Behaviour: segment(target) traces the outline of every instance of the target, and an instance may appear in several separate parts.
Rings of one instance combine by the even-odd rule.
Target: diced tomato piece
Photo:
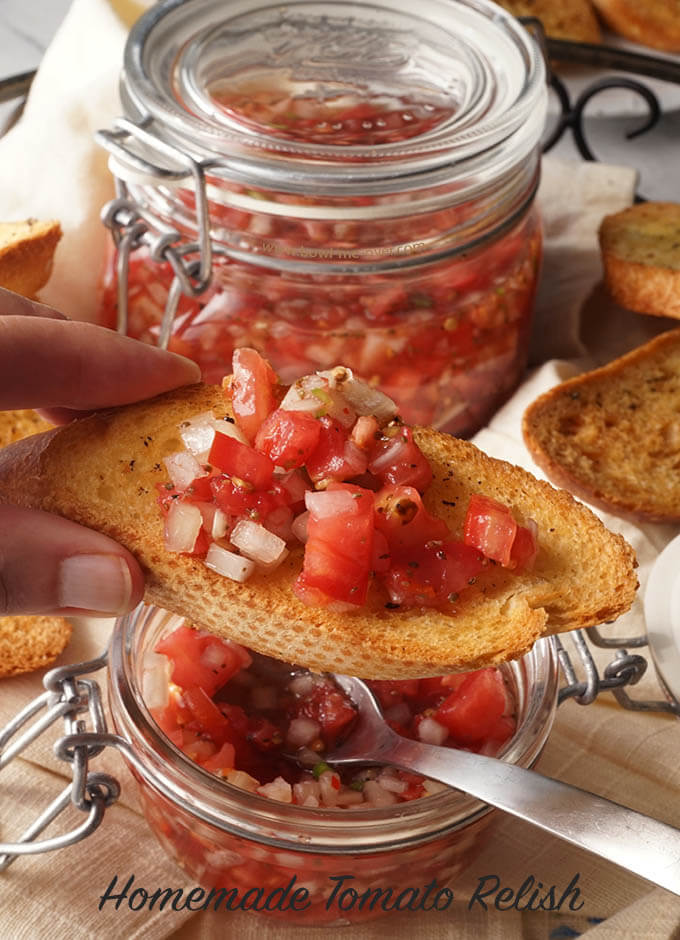
[[[201,765],[207,770],[216,773],[233,769],[235,765],[235,747],[229,742],[225,742],[215,754],[204,761]]]
[[[464,542],[478,549],[487,557],[507,567],[511,564],[511,553],[517,530],[517,525],[509,509],[497,501],[481,495],[472,494],[464,523]]]
[[[433,475],[429,462],[413,439],[412,429],[403,426],[393,437],[383,437],[374,441],[368,466],[369,471],[377,476],[383,484],[412,486],[423,493],[430,484]]]
[[[318,444],[321,428],[319,421],[310,414],[300,411],[289,411],[278,408],[270,414],[259,430],[255,439],[255,448],[265,454],[278,466],[288,469],[300,468],[304,465]]]
[[[231,476],[245,481],[258,490],[264,489],[271,483],[274,469],[274,464],[270,458],[251,447],[227,435],[216,432],[209,456],[209,462],[213,465]]]
[[[232,360],[232,376],[230,391],[233,412],[238,426],[249,441],[254,441],[257,433],[266,418],[276,408],[275,388],[278,383],[277,377],[270,365],[256,350],[249,348],[234,349]]]
[[[376,436],[380,437],[380,430],[377,420],[372,416],[363,415],[357,418],[350,435],[351,440],[361,448],[368,451],[372,448],[376,441]]]
[[[308,534],[303,563],[303,569],[294,586],[295,593],[308,604],[315,592],[320,592],[330,600],[359,605],[365,602],[373,559],[373,493],[348,484],[330,483],[325,493],[314,494],[315,502],[310,513],[307,529]],[[323,500],[337,504],[337,493],[346,493],[352,496],[347,510],[329,515],[324,514],[317,508]]]
[[[533,566],[538,550],[537,540],[534,533],[530,528],[518,525],[517,530],[511,550],[510,567],[520,571],[530,570]]]
[[[183,688],[182,699],[191,712],[194,719],[198,723],[201,733],[209,736],[215,743],[219,743],[227,732],[229,727],[228,721],[214,703],[208,694],[199,686]]]
[[[212,498],[212,489],[211,485],[212,479],[210,476],[203,476],[192,481],[182,495],[184,500],[192,503],[199,502],[209,502]]]
[[[247,735],[248,739],[261,751],[269,751],[280,748],[283,740],[281,732],[272,721],[263,717],[250,718]]]
[[[413,699],[418,695],[419,687],[419,679],[411,679],[409,680],[372,680],[369,685],[376,695],[383,709],[387,709],[396,704],[403,702],[405,698]]]
[[[426,510],[419,493],[415,488],[406,486],[388,486],[379,491],[375,497],[375,526],[386,538],[391,552],[396,557],[401,557],[416,546],[432,541],[444,540],[449,537],[449,531],[443,520],[434,517]]]
[[[306,461],[306,469],[312,481],[317,482],[328,480],[344,481],[358,476],[367,470],[367,457],[365,452],[350,440],[347,430],[340,424],[327,416],[317,419],[320,426],[318,443]]]
[[[472,745],[483,741],[490,733],[506,710],[506,692],[500,671],[490,668],[470,673],[460,687],[449,695],[436,711],[433,717],[446,727],[458,743],[465,745]]]
[[[252,661],[250,656],[244,648],[235,643],[225,641],[215,636],[183,625],[161,639],[156,646],[156,651],[167,656],[173,662],[171,680],[184,689],[197,686],[203,689],[207,695],[212,695],[240,670],[247,667]]]
[[[428,543],[411,549],[408,561],[400,560],[392,563],[389,570],[381,576],[392,603],[405,606],[440,606],[455,602],[460,591],[464,590],[483,568],[484,558],[478,550],[459,542],[449,541],[438,543]]]
[[[356,717],[357,711],[347,697],[332,682],[328,681],[323,683],[315,684],[309,696],[299,701],[296,711],[297,716],[310,718],[318,722],[321,727],[321,735],[327,747],[332,747],[343,731],[347,730]]]
[[[390,568],[391,558],[388,542],[383,533],[375,529],[373,535],[373,552],[372,569],[375,574],[384,573]]]
[[[508,715],[502,715],[491,729],[478,749],[483,753],[494,756],[500,751],[503,746],[513,735],[516,729],[516,720]]]

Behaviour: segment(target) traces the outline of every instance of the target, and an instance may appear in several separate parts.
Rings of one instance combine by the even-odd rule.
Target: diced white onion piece
[[[327,372],[318,373],[324,378],[328,378],[332,386],[339,389],[358,415],[373,415],[382,427],[398,414],[398,407],[391,398],[379,390],[358,379],[354,378],[352,371],[344,366],[338,366]]]
[[[300,805],[307,807],[314,808],[318,808],[320,804],[318,800],[314,797],[310,796],[301,801]]]
[[[214,427],[217,432],[233,438],[244,444],[249,444],[247,439],[235,422],[224,419],[216,419],[214,423]]]
[[[351,789],[347,787],[340,790],[337,800],[337,806],[349,806],[361,804],[364,802],[364,797],[361,791]]]
[[[291,530],[294,537],[302,543],[306,542],[308,538],[308,522],[310,513],[307,511],[298,515],[291,524]]]
[[[257,792],[262,795],[275,800],[286,803],[292,803],[293,796],[291,784],[279,776],[273,781],[257,788]]]
[[[297,380],[289,388],[280,405],[281,409],[291,411],[303,411],[321,415],[325,413],[330,397],[328,393],[328,382],[321,377],[310,375]]]
[[[144,655],[142,679],[142,696],[147,708],[163,708],[169,704],[169,685],[171,669],[170,660],[165,656],[149,650]]]
[[[194,456],[202,455],[209,451],[212,445],[215,433],[215,415],[211,412],[205,412],[194,417],[180,426],[180,435],[185,446]]]
[[[319,723],[309,718],[303,717],[299,717],[291,720],[286,736],[287,742],[294,746],[304,746],[318,738],[321,730]]]
[[[425,743],[436,745],[442,745],[448,736],[448,729],[431,717],[427,717],[422,720],[418,726],[418,737]]]
[[[203,519],[203,525],[207,533],[215,540],[222,539],[226,534],[230,524],[230,517],[215,505],[210,503],[201,502],[196,504],[199,508]]]
[[[339,794],[339,777],[336,772],[329,770],[321,773],[318,779],[320,790],[320,794],[322,805],[329,806],[336,806]]]
[[[375,806],[383,806],[392,805],[398,801],[395,794],[385,789],[375,780],[368,780],[364,783],[363,792],[365,800]]]
[[[262,567],[271,568],[279,564],[288,555],[285,541],[258,523],[251,520],[241,519],[231,532],[230,541],[236,547],[246,556]]]
[[[303,673],[296,676],[289,682],[288,689],[293,692],[296,696],[303,697],[310,695],[312,693],[314,686],[313,676],[309,673]]]
[[[203,521],[201,513],[197,506],[175,500],[171,505],[165,521],[165,548],[171,552],[192,552]]]
[[[305,779],[293,785],[293,792],[296,802],[303,803],[306,799],[311,798],[316,800],[318,805],[320,790],[318,782],[313,779]]]
[[[233,785],[250,792],[256,792],[260,786],[260,782],[245,772],[237,770],[230,770],[225,777],[226,781]]]
[[[176,489],[183,491],[192,483],[194,479],[204,477],[208,475],[208,471],[203,468],[193,455],[186,451],[182,451],[165,458],[164,462],[172,482]]]
[[[400,794],[404,792],[407,789],[408,785],[405,781],[399,778],[396,774],[383,772],[378,776],[377,781],[383,788],[393,793]]]
[[[344,514],[358,514],[358,503],[353,494],[347,490],[333,490],[331,491],[308,491],[305,495],[305,504],[313,519],[318,520]]]
[[[217,573],[239,582],[244,582],[252,575],[256,567],[255,562],[248,558],[230,551],[216,543],[212,543],[207,553],[205,560],[206,566]]]

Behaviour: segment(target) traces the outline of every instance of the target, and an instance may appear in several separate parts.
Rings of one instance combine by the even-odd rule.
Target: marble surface
[[[640,192],[647,198],[680,201],[680,84],[653,83],[663,105],[664,113],[660,122],[652,131],[634,140],[626,140],[626,134],[640,126],[644,119],[641,115],[641,103],[633,94],[611,91],[602,93],[594,99],[586,112],[586,131],[590,146],[603,162],[633,166],[640,171]],[[68,9],[71,0],[0,0],[0,80],[38,66],[43,52]],[[554,155],[567,159],[582,160],[568,131],[552,151]],[[17,103],[0,103],[0,132],[12,118]],[[574,100],[583,87],[583,78],[575,77],[566,81]]]

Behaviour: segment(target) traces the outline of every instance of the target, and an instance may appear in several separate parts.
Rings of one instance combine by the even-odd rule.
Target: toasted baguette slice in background
[[[524,414],[523,430],[526,443],[536,462],[553,481],[601,508],[633,518],[654,521],[680,522],[680,332],[680,328],[660,335],[642,346],[602,367],[569,380],[547,392],[530,405]]]
[[[20,222],[0,222],[0,286],[32,299],[46,283],[51,272],[54,253],[62,234],[60,224],[55,221],[28,220]]]
[[[604,218],[599,233],[606,285],[614,299],[623,306],[638,313],[680,318],[680,203],[649,202],[639,204]],[[680,0],[678,0],[678,15],[680,18]]]
[[[71,636],[72,628],[70,622],[64,618],[48,616],[10,616],[0,618],[0,678],[33,671],[51,665],[66,646]]]
[[[613,0],[591,0],[603,20],[610,29],[628,39],[646,46],[669,52],[680,52],[680,0]]]
[[[50,666],[68,643],[72,630],[70,622],[64,618],[48,616],[13,616],[0,618],[0,678]],[[0,447],[48,429],[50,425],[32,410],[18,410],[0,412]]]
[[[611,620],[629,608],[637,587],[634,553],[621,537],[610,533],[591,512],[564,493],[509,464],[489,458],[471,444],[428,429],[415,429],[415,438],[433,467],[435,478],[424,500],[430,509],[445,519],[459,536],[471,493],[484,493],[510,506],[520,524],[532,518],[538,523],[540,551],[533,572],[518,575],[492,564],[462,596],[452,615],[430,609],[386,610],[386,597],[376,585],[361,611],[343,614],[305,606],[290,589],[301,567],[302,549],[293,550],[274,572],[257,574],[242,585],[210,571],[200,559],[166,552],[156,487],[167,480],[162,458],[181,449],[179,423],[211,409],[219,418],[228,414],[228,405],[220,387],[193,386],[141,403],[100,413],[15,444],[0,453],[0,500],[58,513],[116,538],[136,555],[147,574],[147,600],[190,619],[195,624],[280,659],[314,668],[371,677],[400,678],[476,668],[520,656],[543,634]]]
[[[602,39],[598,21],[589,0],[497,0],[498,4],[517,17],[535,17],[540,19],[547,35],[556,38],[598,44]]]

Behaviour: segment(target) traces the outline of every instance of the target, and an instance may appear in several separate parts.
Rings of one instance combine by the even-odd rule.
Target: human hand
[[[94,409],[131,403],[201,379],[196,363],[92,324],[68,320],[54,310],[0,289],[0,409],[36,408],[53,423],[62,423]],[[56,515],[7,505],[0,507],[0,614],[118,615],[132,609],[143,598],[144,575],[131,553],[111,539]]]

